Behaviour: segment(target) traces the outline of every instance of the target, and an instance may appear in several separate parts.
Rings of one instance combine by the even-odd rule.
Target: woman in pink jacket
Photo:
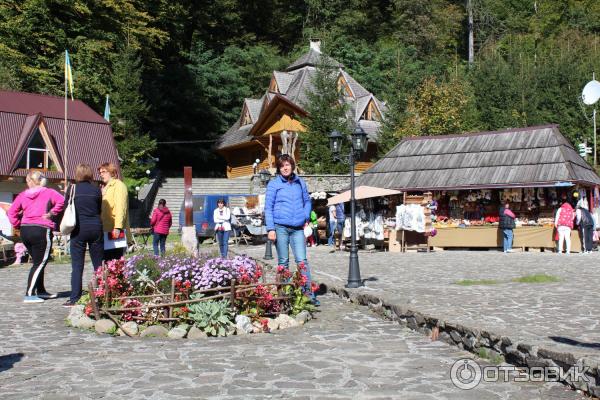
[[[165,255],[166,240],[172,223],[172,216],[170,211],[166,206],[166,199],[160,199],[157,207],[153,212],[150,223],[153,229],[153,248],[155,257],[159,255],[159,243],[160,245],[160,255],[163,256]]]
[[[64,198],[57,191],[45,187],[47,178],[39,171],[33,171],[28,174],[26,178],[28,189],[18,195],[7,213],[11,224],[16,228],[20,228],[21,238],[33,260],[33,265],[29,274],[24,303],[37,303],[49,298],[55,298],[56,294],[49,294],[44,287],[44,270],[47,264],[52,244],[52,233],[56,228],[53,218],[60,214],[64,207]]]

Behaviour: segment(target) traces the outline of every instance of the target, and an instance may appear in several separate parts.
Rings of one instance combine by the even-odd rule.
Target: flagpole
[[[65,113],[64,118],[64,173],[64,190],[66,194],[67,183],[68,185],[67,171],[68,167],[67,146],[67,119],[68,105],[67,94],[68,86],[67,57],[67,51],[65,51],[65,80],[64,109]]]

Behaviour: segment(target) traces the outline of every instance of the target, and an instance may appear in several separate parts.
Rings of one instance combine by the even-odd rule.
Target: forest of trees
[[[321,38],[331,56],[343,64],[351,75],[388,104],[389,110],[381,136],[382,152],[391,147],[403,136],[441,134],[551,123],[557,123],[573,143],[591,138],[590,110],[579,102],[580,91],[596,69],[600,74],[600,0],[148,0],[4,0],[0,2],[0,88],[61,95],[63,88],[63,50],[70,50],[75,82],[75,95],[102,114],[106,94],[111,95],[113,128],[128,176],[139,179],[158,156],[160,169],[179,171],[183,163],[193,165],[198,172],[219,174],[225,170],[209,147],[238,116],[244,97],[260,96],[267,87],[272,70],[281,69],[307,50],[308,38]],[[472,63],[469,62],[469,26],[473,31]],[[206,141],[201,143],[164,144],[175,141]]]

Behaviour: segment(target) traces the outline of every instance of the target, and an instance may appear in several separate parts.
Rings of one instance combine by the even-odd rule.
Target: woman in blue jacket
[[[310,295],[314,303],[319,304],[311,290],[311,274],[306,255],[306,242],[303,229],[308,225],[312,206],[311,201],[305,182],[294,173],[295,161],[291,156],[286,154],[279,156],[277,162],[278,175],[268,184],[265,202],[265,216],[268,238],[275,243],[278,257],[278,265],[289,267],[289,249],[291,245],[296,264],[303,262],[306,268],[304,274],[307,280],[305,289]]]

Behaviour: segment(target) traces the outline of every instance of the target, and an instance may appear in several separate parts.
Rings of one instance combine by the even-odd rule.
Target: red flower
[[[311,282],[311,291],[314,293],[318,291],[319,289],[319,285],[317,283],[313,282]]]
[[[267,319],[263,319],[259,322],[261,322],[262,328],[264,332],[269,333],[270,331],[269,327],[268,326],[268,321]]]

